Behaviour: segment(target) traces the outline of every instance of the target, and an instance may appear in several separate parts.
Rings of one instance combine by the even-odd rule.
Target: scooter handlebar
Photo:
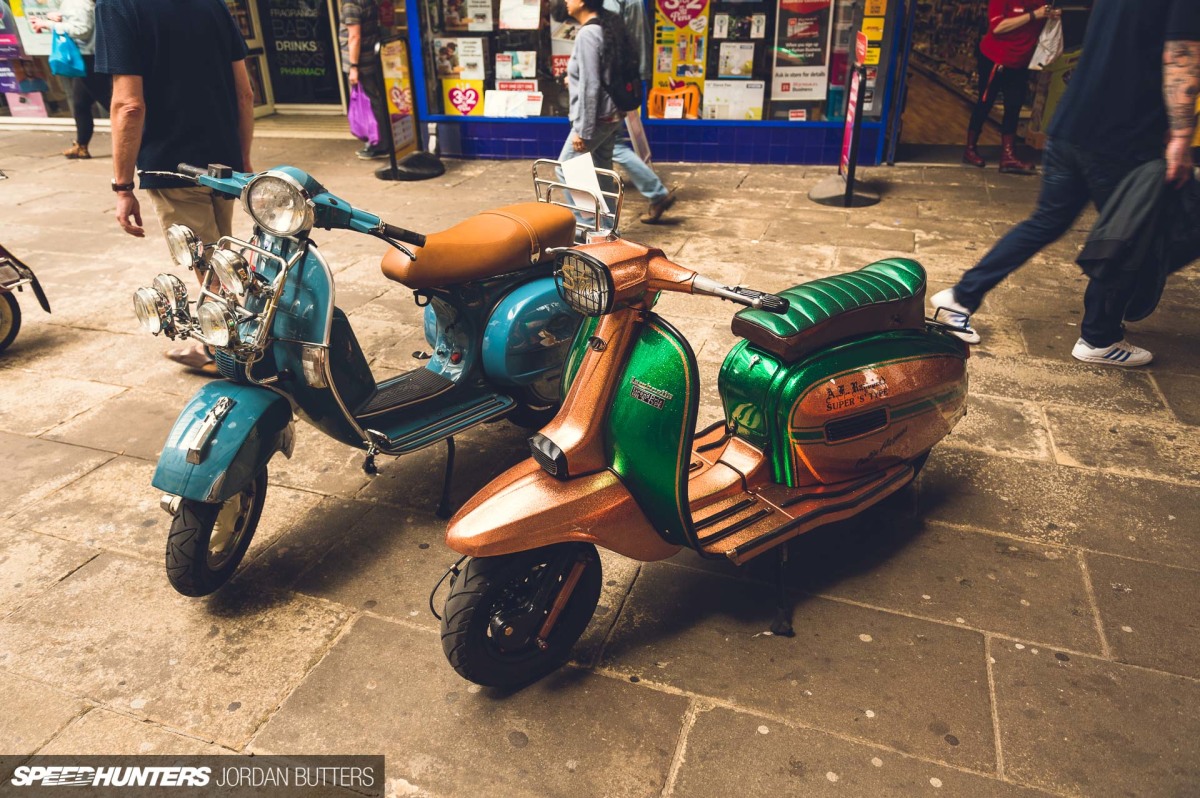
[[[388,223],[382,223],[382,234],[389,238],[418,247],[424,247],[426,243],[426,236]]]
[[[207,174],[208,170],[206,167],[201,167],[195,166],[185,163],[181,163],[177,165],[178,172],[189,177],[196,178]]]
[[[692,289],[694,293],[716,296],[755,309],[782,315],[788,311],[791,303],[785,298],[772,294],[740,286],[724,286],[710,279],[697,274],[692,283]]]

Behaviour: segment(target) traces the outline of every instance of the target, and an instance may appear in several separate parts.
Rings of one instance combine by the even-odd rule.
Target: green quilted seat
[[[816,349],[840,340],[873,333],[904,329],[921,329],[924,324],[925,271],[919,263],[910,259],[892,258],[873,263],[857,271],[819,279],[796,286],[778,294],[790,301],[789,311],[781,315],[758,310],[744,310],[736,314],[732,323],[732,331],[756,345],[791,362]]]

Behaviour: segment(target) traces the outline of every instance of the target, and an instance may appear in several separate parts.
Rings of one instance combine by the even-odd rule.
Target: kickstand
[[[778,547],[777,571],[776,576],[776,600],[777,606],[776,615],[770,626],[770,630],[773,635],[787,637],[794,637],[792,622],[792,606],[788,593],[785,580],[789,543],[785,543]]]
[[[455,452],[455,445],[453,437],[446,438],[447,452],[443,487],[441,499],[436,513],[439,518],[446,519],[450,517],[450,498]]]

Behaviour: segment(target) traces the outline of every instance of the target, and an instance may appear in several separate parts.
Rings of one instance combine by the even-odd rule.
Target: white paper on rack
[[[590,153],[585,152],[569,160],[562,163],[563,181],[568,186],[590,192],[600,199],[602,213],[610,213],[609,208],[601,190],[595,170],[595,165]],[[574,205],[585,212],[595,212],[595,203],[589,194],[572,194]]]

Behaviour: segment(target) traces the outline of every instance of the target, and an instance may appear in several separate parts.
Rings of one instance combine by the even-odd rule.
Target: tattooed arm
[[[1191,178],[1193,169],[1192,144],[1196,126],[1196,108],[1197,98],[1200,94],[1200,41],[1167,41],[1164,51],[1164,94],[1170,125],[1170,137],[1166,152],[1167,164],[1167,181],[1176,186],[1181,186]]]

